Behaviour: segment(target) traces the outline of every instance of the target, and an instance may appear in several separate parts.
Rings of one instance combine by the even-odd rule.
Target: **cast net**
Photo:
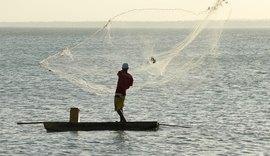
[[[130,67],[129,72],[134,76],[134,82],[133,91],[141,90],[147,87],[160,87],[171,82],[176,82],[184,77],[189,72],[203,63],[208,56],[213,55],[217,55],[217,49],[224,24],[228,18],[231,10],[228,2],[224,0],[217,0],[210,6],[206,6],[204,10],[198,12],[182,9],[171,9],[153,8],[135,9],[124,12],[110,18],[104,26],[92,33],[89,30],[89,36],[69,47],[65,47],[55,54],[45,59],[40,62],[41,66],[47,69],[62,78],[67,80],[88,92],[99,94],[112,94],[115,90],[117,79],[117,71],[121,69],[121,65],[126,62]],[[159,22],[162,17],[166,17],[167,22]],[[170,29],[163,26],[170,23]],[[143,30],[138,24],[144,24]],[[144,26],[151,21],[151,26]],[[130,25],[134,26],[131,29]]]

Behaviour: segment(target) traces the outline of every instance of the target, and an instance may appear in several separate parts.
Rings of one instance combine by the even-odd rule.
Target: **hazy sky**
[[[181,8],[190,10],[194,11],[198,11],[203,10],[212,4],[216,0],[0,0],[0,22],[14,22],[37,21],[105,21],[111,17],[120,13],[131,9],[148,8]],[[232,7],[232,13],[230,19],[241,19],[245,20],[264,19],[270,19],[270,0],[228,0]]]

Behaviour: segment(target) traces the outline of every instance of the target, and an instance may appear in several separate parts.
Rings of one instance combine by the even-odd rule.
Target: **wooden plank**
[[[29,124],[43,124],[45,122],[17,122],[18,125]]]
[[[111,130],[125,130],[138,131],[153,130],[157,130],[159,126],[159,123],[156,121],[145,121],[143,122],[97,122],[81,122],[77,123],[69,122],[45,122],[43,123],[46,130],[50,132],[55,131],[84,131]]]

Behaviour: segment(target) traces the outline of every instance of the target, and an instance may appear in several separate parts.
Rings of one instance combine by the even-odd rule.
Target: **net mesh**
[[[130,67],[129,72],[134,76],[134,84],[133,91],[137,91],[147,87],[159,87],[170,82],[175,82],[186,77],[188,72],[201,65],[209,55],[218,55],[217,48],[224,25],[230,14],[230,7],[227,1],[223,0],[216,0],[213,5],[198,13],[183,9],[163,9],[155,8],[135,9],[124,12],[110,18],[105,25],[81,41],[72,46],[64,48],[40,62],[41,66],[47,69],[60,77],[65,79],[89,92],[99,94],[112,94],[115,89],[117,78],[116,73],[121,67],[122,63],[127,62]],[[113,28],[114,24],[122,25],[120,21],[128,21],[131,19],[141,17],[140,21],[159,21],[161,16],[165,16],[169,19],[177,17],[174,28],[169,30],[165,29],[136,29],[126,28],[124,23],[121,28]]]

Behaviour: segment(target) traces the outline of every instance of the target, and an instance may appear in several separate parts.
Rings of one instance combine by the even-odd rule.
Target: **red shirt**
[[[126,91],[129,87],[133,85],[133,78],[130,74],[123,70],[119,71],[117,75],[118,75],[118,79],[116,91],[115,93],[120,93],[124,96],[126,95]]]

